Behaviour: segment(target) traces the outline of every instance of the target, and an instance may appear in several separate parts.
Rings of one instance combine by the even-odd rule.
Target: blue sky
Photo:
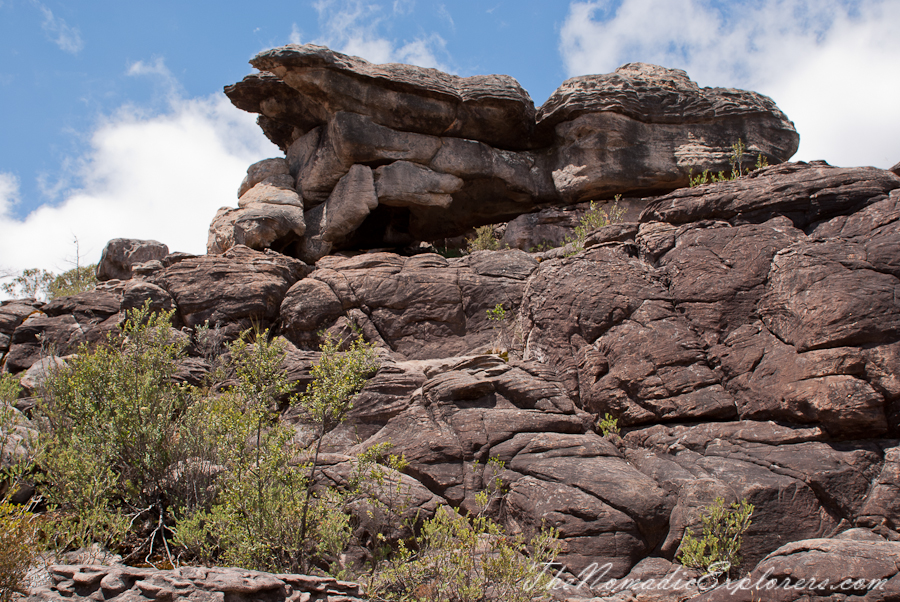
[[[255,127],[254,118],[231,107],[220,90],[253,70],[246,61],[260,50],[293,42],[315,42],[377,62],[410,62],[459,74],[506,73],[518,79],[539,106],[565,78],[588,73],[606,73],[629,61],[646,61],[684,69],[701,85],[752,89],[770,95],[797,125],[802,142],[796,160],[826,159],[833,164],[890,166],[900,160],[900,35],[900,0],[761,0],[721,2],[706,0],[626,0],[583,2],[517,0],[425,2],[421,0],[211,1],[137,3],[116,1],[0,0],[0,271],[36,266],[57,271],[71,268],[77,236],[83,261],[96,261],[107,240],[116,237],[155,238],[180,251],[204,252],[208,223],[218,207],[236,205],[235,191],[249,163],[280,154]]]

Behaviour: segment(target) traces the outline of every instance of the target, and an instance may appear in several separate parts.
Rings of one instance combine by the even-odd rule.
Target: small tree
[[[171,312],[151,313],[148,304],[129,312],[121,330],[93,349],[84,345],[65,367],[56,369],[43,381],[38,412],[46,429],[42,434],[40,465],[44,473],[46,496],[60,511],[51,543],[61,547],[80,547],[95,542],[110,546],[121,542],[129,528],[142,538],[134,553],[149,545],[148,559],[154,550],[168,549],[168,536],[176,509],[209,503],[215,456],[211,455],[209,441],[216,439],[210,431],[218,422],[210,415],[210,408],[188,386],[175,384],[176,361],[183,356],[188,341],[170,327]]]
[[[319,361],[313,366],[311,373],[313,380],[299,401],[318,430],[318,436],[308,478],[310,484],[314,483],[322,442],[325,436],[343,422],[352,408],[352,400],[378,368],[378,363],[373,344],[366,343],[358,334],[345,353],[340,351],[340,344],[329,333],[320,347],[322,354]],[[302,512],[301,529],[301,538],[305,537],[308,526],[308,515],[313,487],[308,488]]]
[[[87,266],[77,266],[55,277],[48,287],[48,295],[50,299],[73,295],[91,290],[97,285],[96,272],[97,264],[92,264]]]
[[[24,270],[9,282],[3,284],[0,288],[6,294],[14,298],[31,298],[42,300],[47,298],[50,286],[57,276],[53,273],[39,268],[31,268]]]

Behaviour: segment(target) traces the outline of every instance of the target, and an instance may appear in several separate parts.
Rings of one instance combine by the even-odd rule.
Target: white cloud
[[[33,4],[40,10],[44,17],[42,24],[42,28],[51,38],[61,50],[73,54],[77,54],[83,47],[83,42],[78,28],[69,26],[63,19],[55,16],[51,10],[36,0],[33,0]]]
[[[289,37],[289,43],[294,44],[302,44],[301,37],[301,33],[296,23],[292,23],[291,33]]]
[[[900,3],[893,0],[863,0],[850,6],[845,1],[773,0],[722,3],[709,0],[625,0],[615,7],[608,2],[573,2],[560,34],[560,50],[569,74],[608,73],[626,62],[641,61],[685,69],[700,85],[747,88],[771,96],[795,123],[802,140],[796,160],[826,159],[833,164],[891,166],[900,159],[900,114],[895,109],[900,93],[900,76],[895,58],[900,55],[900,38],[895,31],[900,19]]]
[[[236,190],[249,165],[263,158],[281,155],[255,125],[253,116],[234,108],[222,94],[207,98],[173,101],[165,113],[151,115],[130,106],[105,119],[92,134],[90,151],[77,162],[81,186],[65,194],[62,203],[42,206],[19,221],[9,211],[18,198],[18,181],[10,174],[0,174],[0,257],[4,258],[4,267],[19,270],[34,266],[59,272],[72,267],[66,262],[74,253],[73,236],[78,238],[85,263],[96,262],[107,241],[115,237],[155,239],[167,244],[170,249],[204,254],[208,225],[219,206],[236,206]]]
[[[160,57],[155,57],[152,62],[138,61],[131,63],[126,70],[126,75],[136,77],[154,77],[161,83],[167,99],[172,100],[178,98],[183,89],[180,83],[165,64],[164,58]]]
[[[19,182],[17,177],[11,173],[0,172],[0,216],[8,214],[12,208],[19,200]]]
[[[313,5],[319,14],[322,38],[315,41],[343,53],[361,57],[373,63],[383,63],[400,62],[435,68],[450,72],[450,68],[437,59],[437,54],[446,54],[446,41],[436,33],[418,36],[411,41],[390,39],[381,34],[381,29],[386,23],[385,10],[379,3],[370,3],[363,0],[319,0]],[[393,2],[392,15],[404,14],[413,10],[415,3],[407,1]]]

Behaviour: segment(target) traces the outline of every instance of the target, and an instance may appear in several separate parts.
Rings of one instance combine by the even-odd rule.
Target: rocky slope
[[[272,327],[290,342],[293,377],[307,383],[322,329],[343,330],[351,320],[383,349],[384,365],[363,391],[347,424],[327,436],[332,481],[340,482],[342,461],[376,442],[389,441],[411,462],[407,472],[425,508],[444,502],[471,509],[486,460],[496,456],[507,463],[502,478],[509,488],[502,515],[510,530],[526,530],[547,522],[559,528],[564,545],[561,560],[576,573],[592,563],[612,563],[608,577],[669,572],[683,533],[715,497],[749,500],[757,508],[742,550],[746,568],[788,574],[822,573],[873,575],[889,580],[886,600],[900,596],[896,559],[900,544],[900,176],[873,168],[838,168],[817,162],[776,165],[734,181],[686,189],[646,200],[640,220],[599,229],[588,238],[585,251],[565,258],[513,250],[475,253],[455,260],[428,253],[408,257],[382,252],[324,257],[313,266],[283,255],[236,246],[224,254],[193,257],[178,253],[142,262],[141,241],[111,242],[103,262],[134,274],[129,280],[108,280],[95,291],[47,303],[8,301],[0,304],[0,340],[5,371],[22,373],[39,359],[41,344],[54,343],[60,356],[116,327],[124,310],[150,299],[156,307],[174,307],[179,324],[191,329],[209,319],[231,337],[253,322]],[[595,421],[608,412],[625,428],[622,439],[600,436]],[[499,303],[512,315],[498,328],[485,311]],[[841,562],[847,556],[872,559],[855,565]],[[204,369],[196,358],[184,371]]]

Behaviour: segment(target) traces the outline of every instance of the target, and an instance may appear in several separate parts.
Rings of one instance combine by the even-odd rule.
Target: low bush
[[[401,541],[397,552],[371,580],[367,591],[377,599],[422,602],[471,602],[493,600],[520,602],[530,601],[546,587],[550,577],[544,573],[545,563],[553,562],[559,550],[558,532],[553,529],[542,529],[530,538],[507,534],[502,526],[487,516],[486,512],[503,493],[499,477],[489,478],[487,488],[476,495],[479,512],[467,518],[448,506],[439,507],[431,519],[424,521],[419,535],[408,543]],[[492,458],[487,467],[496,475],[503,467],[502,463]]]
[[[491,250],[495,251],[501,249],[501,243],[494,235],[494,230],[492,225],[487,225],[476,228],[476,234],[475,238],[467,239],[467,252],[472,253],[478,251]]]
[[[16,593],[26,594],[25,580],[35,554],[35,546],[36,532],[31,514],[24,506],[12,504],[3,499],[0,503],[0,602],[9,602]]]
[[[112,546],[122,543],[127,531],[140,540],[132,552],[147,548],[149,558],[154,550],[165,550],[175,509],[208,504],[212,495],[213,467],[217,464],[215,427],[220,426],[213,407],[186,385],[175,384],[176,361],[183,356],[188,341],[170,326],[171,313],[152,314],[148,305],[130,312],[121,330],[94,348],[83,346],[65,367],[54,370],[43,382],[37,412],[44,427],[39,463],[43,472],[44,493],[54,511],[50,516],[56,523],[50,545],[61,548],[82,547],[94,542]]]
[[[590,202],[589,208],[581,218],[572,235],[565,237],[564,245],[572,245],[568,255],[573,255],[584,250],[584,243],[588,235],[596,229],[621,222],[625,213],[625,209],[619,207],[618,203],[621,199],[621,195],[616,195],[614,201],[607,212],[596,205],[594,201]]]
[[[733,502],[727,507],[723,498],[719,497],[701,514],[702,534],[698,539],[690,529],[686,529],[678,553],[678,558],[682,565],[707,571],[712,568],[721,567],[727,572],[741,564],[739,553],[742,543],[742,537],[751,524],[751,517],[755,507],[745,499],[740,502]]]

